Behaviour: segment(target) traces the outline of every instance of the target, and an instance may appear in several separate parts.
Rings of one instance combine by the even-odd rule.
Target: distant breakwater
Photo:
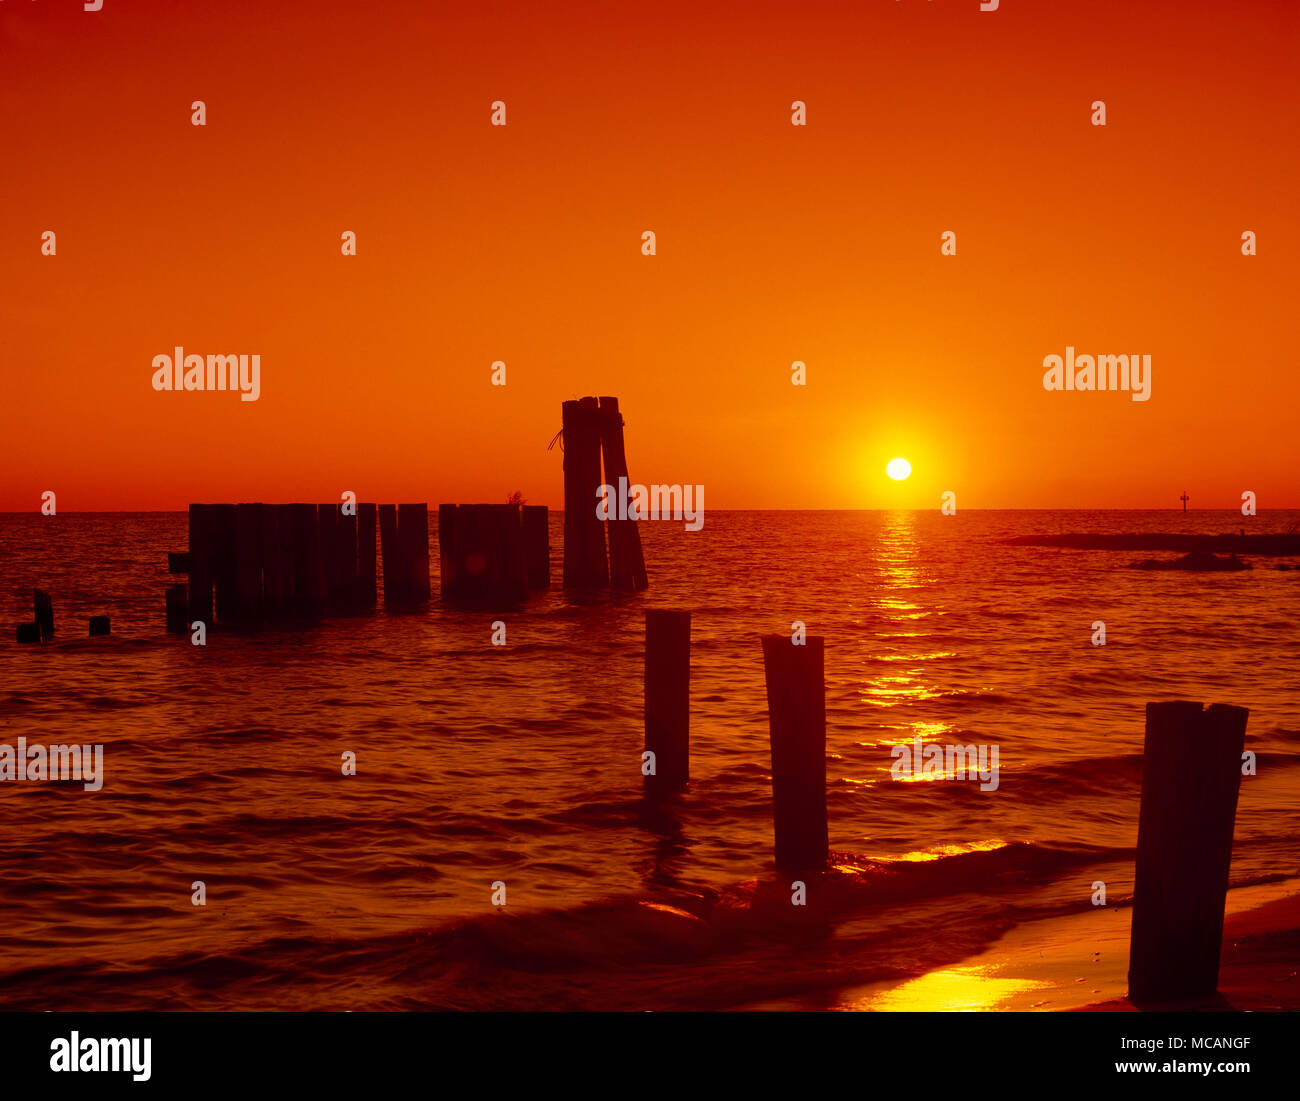
[[[1143,533],[1109,534],[1072,533],[1055,535],[1031,535],[1011,537],[1002,541],[1005,545],[1041,546],[1082,549],[1123,550],[1164,550],[1186,552],[1199,551],[1278,556],[1300,556],[1300,533],[1261,535],[1230,534],[1208,535],[1177,533]]]

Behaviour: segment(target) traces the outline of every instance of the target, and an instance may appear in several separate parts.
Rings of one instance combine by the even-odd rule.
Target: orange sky
[[[708,508],[937,507],[945,489],[965,508],[1173,507],[1185,487],[1199,506],[1233,508],[1250,488],[1262,507],[1300,507],[1295,341],[1300,4],[1007,0],[989,14],[974,0],[861,0],[857,3],[441,4],[425,0],[183,3],[109,0],[94,14],[67,0],[0,0],[0,348],[5,398],[0,510],[35,510],[51,488],[61,510],[177,508],[192,500],[334,500],[345,488],[371,500],[502,501],[517,488],[532,502],[562,505],[561,453],[546,451],[566,397],[610,393],[622,399],[634,480],[705,484]],[[154,392],[151,359],[179,344],[192,353],[260,353],[262,398]],[[1070,344],[1082,352],[1152,354],[1152,395],[1044,392],[1042,358]],[[892,454],[908,456],[917,473],[899,486],[882,472]],[[792,100],[807,101],[808,127],[790,126]],[[340,256],[340,233],[358,233],[358,257]],[[790,385],[791,361],[808,363],[808,387]],[[507,102],[508,126],[488,125],[494,99]],[[940,233],[957,232],[958,256],[940,256]],[[1258,233],[1259,256],[1240,255],[1244,229]],[[207,102],[208,126],[190,125],[192,100]],[[1108,126],[1090,125],[1092,100],[1107,102]],[[506,361],[508,386],[490,386],[492,361]],[[640,255],[645,229],[658,233],[658,256]],[[42,231],[57,232],[57,256],[40,255]]]

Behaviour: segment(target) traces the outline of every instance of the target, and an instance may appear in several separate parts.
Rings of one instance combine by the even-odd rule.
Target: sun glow
[[[889,461],[886,468],[886,472],[890,478],[899,481],[907,479],[910,475],[912,471],[911,465],[907,459],[899,457]]]

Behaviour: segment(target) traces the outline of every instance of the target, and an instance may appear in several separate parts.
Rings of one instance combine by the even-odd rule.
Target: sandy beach
[[[1100,907],[1090,912],[1017,925],[985,951],[961,963],[902,982],[876,983],[844,991],[838,1009],[858,1011],[1138,1011],[1126,996],[1131,908]],[[1220,977],[1220,999],[1201,1005],[1176,1007],[1221,1011],[1293,1011],[1300,1007],[1300,880],[1290,880],[1229,891]],[[770,1005],[762,1008],[796,1008],[792,1005]]]

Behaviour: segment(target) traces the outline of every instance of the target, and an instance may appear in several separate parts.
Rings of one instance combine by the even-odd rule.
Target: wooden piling
[[[357,590],[359,607],[372,610],[377,604],[377,512],[375,503],[360,503],[357,507]]]
[[[210,626],[213,619],[213,558],[214,522],[213,505],[190,504],[188,511],[189,575],[188,579],[189,615],[191,622],[200,621]]]
[[[397,532],[397,515],[396,504],[381,504],[377,507],[380,532],[380,542],[385,606],[398,606],[407,603],[405,580],[406,573],[402,551]]]
[[[399,504],[397,512],[398,540],[402,548],[403,573],[408,602],[416,603],[427,602],[430,596],[429,544],[428,529],[428,506],[426,502]]]
[[[358,609],[358,550],[357,540],[358,530],[356,511],[344,512],[344,505],[339,505],[336,532],[340,607],[345,614],[354,614]]]
[[[613,588],[628,591],[640,591],[648,586],[637,520],[615,518],[605,521],[608,535],[610,584]],[[601,396],[599,402],[601,447],[603,453],[605,482],[617,490],[628,483],[628,471],[624,443],[623,418],[619,410],[617,397]]]
[[[214,594],[214,608],[216,620],[220,622],[235,621],[239,619],[239,594],[237,580],[235,541],[235,522],[236,506],[228,504],[212,505],[213,530],[212,537],[212,574]]]
[[[191,560],[188,552],[168,552],[168,570],[169,574],[186,574],[190,573],[191,567]]]
[[[549,514],[547,506],[535,506],[523,505],[522,511],[523,537],[527,585],[530,590],[549,588],[550,580],[549,529]]]
[[[1129,969],[1129,998],[1135,1002],[1157,1003],[1211,997],[1217,988],[1225,904],[1248,710],[1238,707],[1176,701],[1147,704]]]
[[[319,537],[319,541],[326,592],[326,615],[340,614],[341,609],[341,569],[339,556],[338,525],[338,506],[332,503],[317,505]]]
[[[165,595],[166,617],[166,630],[171,633],[186,633],[189,627],[188,614],[188,601],[187,584],[175,584],[167,587]]]
[[[19,644],[41,643],[41,634],[40,625],[34,621],[29,623],[22,623],[17,625],[16,640]]]
[[[458,549],[458,506],[454,504],[440,504],[438,510],[438,531],[440,574],[440,598],[445,602],[453,599],[457,589],[460,560]]]
[[[828,860],[828,835],[826,797],[824,646],[822,637],[808,636],[803,645],[794,645],[789,635],[767,635],[762,637],[768,706],[771,751],[776,865],[784,870],[822,869]]]
[[[284,614],[284,575],[280,544],[280,506],[265,504],[258,509],[259,525],[259,544],[261,555],[262,593],[262,618],[267,619],[278,619]]]
[[[235,506],[235,537],[236,581],[239,597],[238,618],[242,621],[256,622],[262,619],[263,609],[261,538],[261,519],[262,505],[258,503],[244,503]]]
[[[644,748],[654,754],[655,774],[644,776],[646,792],[656,795],[665,794],[683,787],[689,779],[689,703],[691,615],[689,611],[649,609],[645,615],[644,696]]]
[[[54,620],[52,606],[52,600],[49,594],[39,589],[33,589],[34,619],[38,627],[41,641],[48,641],[52,639],[54,634]]]
[[[275,550],[266,553],[274,553],[278,563],[280,590],[280,613],[283,618],[292,619],[298,615],[299,601],[297,590],[296,544],[296,526],[294,521],[292,505],[268,506],[276,512],[276,539]]]
[[[89,620],[89,637],[106,636],[111,634],[110,619],[108,616],[92,616]]]
[[[605,541],[605,526],[597,516],[598,491],[602,483],[600,453],[600,418],[598,402],[594,396],[562,403],[562,424],[564,455],[564,587],[573,590],[589,590],[609,587],[609,575]]]
[[[326,611],[327,589],[324,573],[317,508],[314,504],[296,503],[291,506],[293,521],[295,605],[298,616],[306,620],[317,620],[324,617]]]

